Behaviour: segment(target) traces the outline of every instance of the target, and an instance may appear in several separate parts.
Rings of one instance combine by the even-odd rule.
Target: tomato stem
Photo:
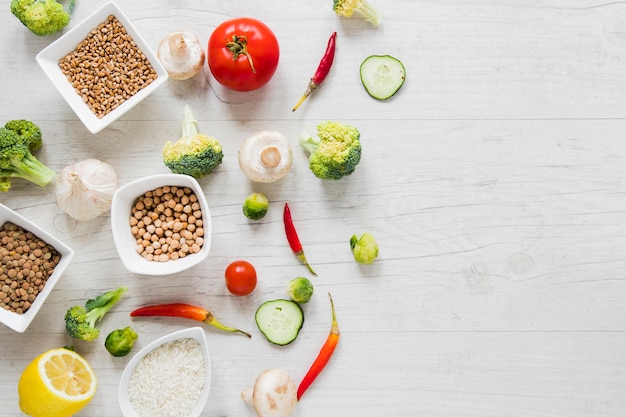
[[[250,65],[252,72],[256,74],[256,70],[254,66],[252,57],[249,53],[247,49],[247,37],[243,35],[238,35],[234,34],[232,38],[232,41],[226,40],[226,47],[233,55],[233,60],[237,60],[240,55],[244,55],[248,61]]]

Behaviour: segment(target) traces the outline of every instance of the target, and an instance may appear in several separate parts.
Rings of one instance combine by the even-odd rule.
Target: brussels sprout
[[[269,202],[267,198],[264,194],[260,193],[253,193],[248,196],[244,202],[242,207],[244,215],[249,218],[253,220],[258,220],[264,217],[268,213]]]
[[[307,303],[310,299],[314,292],[314,288],[310,280],[304,277],[298,277],[289,281],[287,288],[287,292],[292,300],[298,303]]]
[[[105,339],[105,347],[110,354],[117,357],[125,356],[129,353],[138,337],[137,333],[130,327],[123,328],[112,331]]]
[[[358,263],[365,264],[372,264],[378,255],[378,245],[374,237],[371,233],[364,233],[360,238],[356,235],[353,235],[350,240],[350,246],[352,250],[354,258]]]

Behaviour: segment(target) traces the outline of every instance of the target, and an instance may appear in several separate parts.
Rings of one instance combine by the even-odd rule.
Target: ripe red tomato
[[[218,25],[209,38],[207,52],[207,59],[210,70],[217,81],[228,88],[239,91],[249,91],[257,89],[269,82],[277,69],[280,53],[277,38],[269,27],[257,19],[243,17],[228,20]]]
[[[228,265],[225,271],[225,280],[227,289],[233,294],[239,296],[244,296],[250,294],[255,289],[257,281],[257,275],[254,266],[248,262],[243,260],[237,260]]]

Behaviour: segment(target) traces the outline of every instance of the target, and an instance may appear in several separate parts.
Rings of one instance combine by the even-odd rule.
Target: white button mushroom
[[[254,387],[243,390],[241,394],[242,399],[247,403],[253,405],[256,412],[259,417],[288,417],[292,415],[297,403],[297,388],[292,378],[286,371],[276,368],[271,368],[260,373],[256,380]]]
[[[198,38],[192,33],[188,31],[178,31],[169,34],[161,41],[157,50],[157,56],[165,68],[172,79],[181,80],[185,80],[190,78],[197,74],[203,67],[205,58],[205,54]]]
[[[244,174],[253,182],[268,183],[274,182],[284,177],[291,168],[292,160],[292,148],[287,138],[279,132],[271,130],[265,130],[257,133],[247,138],[240,147],[238,157],[240,167]]]

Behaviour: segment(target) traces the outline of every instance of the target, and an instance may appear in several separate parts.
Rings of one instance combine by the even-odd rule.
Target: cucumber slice
[[[400,60],[389,55],[373,55],[366,58],[362,63],[360,67],[360,75],[363,85],[368,93],[373,97],[380,100],[386,100],[393,96],[402,86],[405,80],[406,71]]]
[[[300,306],[292,300],[279,299],[265,302],[259,306],[256,312],[255,317],[256,322],[259,329],[264,335],[268,341],[274,344],[283,346],[292,343],[297,337],[304,322],[304,315]]]

